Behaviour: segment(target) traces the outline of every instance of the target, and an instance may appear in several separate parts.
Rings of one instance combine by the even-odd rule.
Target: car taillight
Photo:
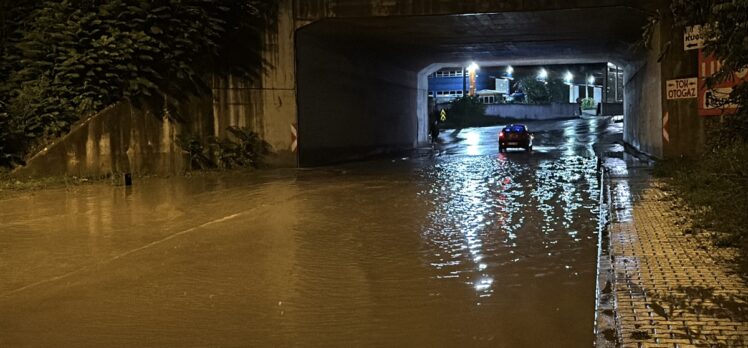
[[[504,138],[505,135],[503,131],[502,130],[499,134],[499,138]]]

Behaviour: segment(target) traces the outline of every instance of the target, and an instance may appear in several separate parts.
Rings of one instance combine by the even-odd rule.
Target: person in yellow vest
[[[439,125],[440,121],[443,122],[446,120],[446,112],[443,108],[440,112],[440,116],[438,118],[434,117],[432,122],[430,122],[429,127],[429,131],[430,137],[432,142],[436,142],[438,140],[439,130]]]

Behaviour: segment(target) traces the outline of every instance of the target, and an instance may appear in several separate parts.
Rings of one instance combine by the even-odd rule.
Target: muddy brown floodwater
[[[420,150],[405,158],[376,160],[308,170],[273,170],[251,174],[229,173],[137,181],[131,189],[100,184],[23,193],[0,200],[0,347],[202,347],[331,346],[394,347],[475,346],[498,347],[587,347],[593,343],[593,330],[599,190],[592,146],[616,128],[603,119],[562,121],[530,124],[537,132],[534,152],[497,153],[496,128],[468,129],[455,136],[443,133],[443,142],[433,150]]]

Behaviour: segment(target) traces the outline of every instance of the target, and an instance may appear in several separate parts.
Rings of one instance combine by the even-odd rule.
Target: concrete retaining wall
[[[121,102],[77,124],[69,134],[50,144],[42,151],[27,161],[27,165],[16,170],[13,174],[20,177],[62,176],[96,177],[127,172],[139,175],[146,174],[171,174],[185,170],[186,158],[175,142],[180,126],[164,118],[134,107],[128,102]]]
[[[486,110],[486,116],[492,116],[524,120],[545,120],[574,117],[579,115],[579,111],[578,104],[558,103],[553,103],[549,104],[541,104],[537,105],[525,104],[499,104],[487,105]]]
[[[624,141],[632,145],[641,151],[661,159],[663,154],[662,133],[662,92],[661,67],[658,61],[659,49],[650,49],[642,62],[624,67],[624,93],[625,98],[624,105]],[[655,48],[659,48],[661,44],[659,24],[653,36],[651,45]]]

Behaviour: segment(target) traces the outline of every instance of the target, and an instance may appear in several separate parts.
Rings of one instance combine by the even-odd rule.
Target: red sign
[[[713,55],[705,56],[701,50],[699,50],[698,62],[699,66],[698,77],[699,81],[698,108],[699,115],[704,116],[716,116],[724,114],[732,114],[736,112],[738,106],[734,104],[730,104],[725,101],[735,86],[743,82],[748,81],[748,69],[744,69],[734,74],[733,78],[716,84],[709,89],[706,84],[706,79],[716,73],[721,67],[721,62],[716,59]]]

